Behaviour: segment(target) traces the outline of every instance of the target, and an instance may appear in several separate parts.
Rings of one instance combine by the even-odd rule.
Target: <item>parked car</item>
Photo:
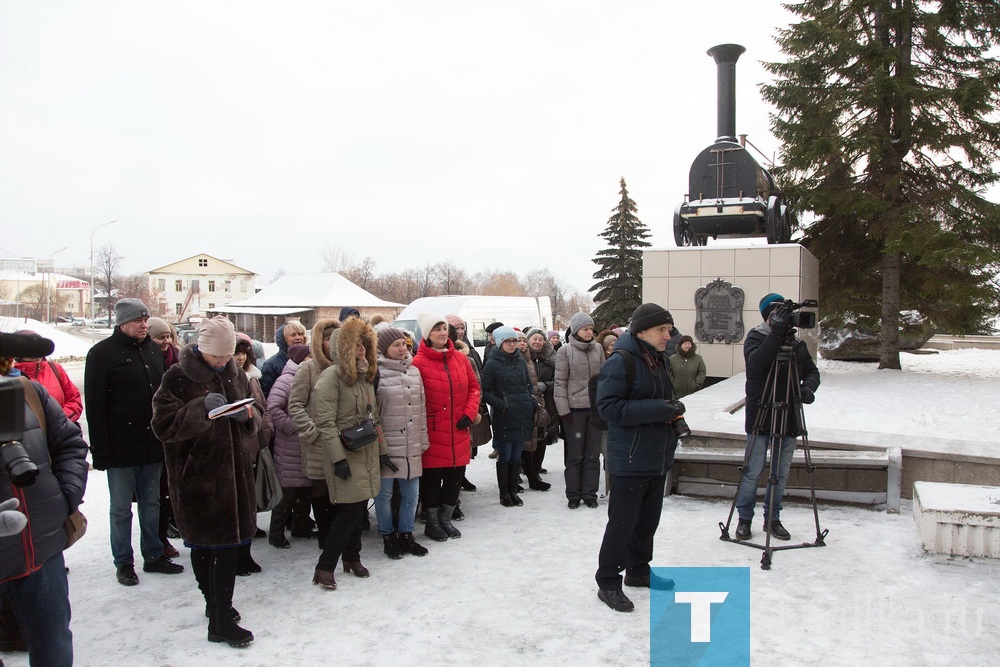
[[[56,316],[56,323],[72,324],[74,320],[72,317],[62,316]]]
[[[93,320],[93,326],[103,328],[111,328],[115,326],[114,318],[104,317],[100,317]]]
[[[88,324],[87,318],[82,317],[72,317],[72,326],[84,326]]]

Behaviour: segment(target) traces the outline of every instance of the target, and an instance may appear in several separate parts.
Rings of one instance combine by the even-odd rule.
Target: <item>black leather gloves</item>
[[[339,478],[346,481],[351,477],[351,473],[349,465],[345,459],[343,459],[334,463],[334,474]]]
[[[472,425],[472,421],[467,415],[463,415],[456,425],[458,429],[467,429]]]
[[[388,469],[393,472],[398,472],[399,468],[391,461],[388,454],[380,455],[380,464],[381,468]]]

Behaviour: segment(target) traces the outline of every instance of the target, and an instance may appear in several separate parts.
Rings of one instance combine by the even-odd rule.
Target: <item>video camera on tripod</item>
[[[1,377],[0,382],[0,463],[7,472],[14,486],[25,487],[33,484],[39,472],[37,467],[32,461],[20,440],[23,436],[25,407],[24,386],[17,378]],[[53,352],[54,346],[52,341],[36,335],[12,334],[0,333],[0,357],[14,358],[19,357],[37,358],[49,356]]]
[[[802,308],[814,308],[818,307],[818,300],[810,299],[797,303],[790,299],[787,299],[780,303],[792,313],[789,322],[790,327],[801,329],[810,329],[815,328],[817,324],[816,313],[813,311],[803,311]]]

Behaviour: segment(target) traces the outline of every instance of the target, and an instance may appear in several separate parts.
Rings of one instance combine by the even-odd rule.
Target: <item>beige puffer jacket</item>
[[[396,473],[388,469],[381,471],[384,478],[412,479],[422,475],[422,454],[429,446],[427,430],[426,405],[423,383],[419,372],[413,365],[410,357],[401,361],[379,357],[378,362],[380,373],[377,394],[382,427],[392,462],[400,469]]]
[[[570,413],[572,409],[590,409],[589,388],[588,384],[591,376],[598,374],[605,359],[603,348],[595,341],[585,343],[571,335],[567,343],[561,346],[556,353],[554,399],[559,415],[562,416]]]

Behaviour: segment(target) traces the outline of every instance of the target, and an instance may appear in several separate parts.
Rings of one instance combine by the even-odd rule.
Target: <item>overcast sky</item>
[[[767,77],[759,62],[781,58],[772,38],[791,18],[776,1],[553,1],[193,2],[8,0],[0,4],[0,218],[2,254],[46,258],[63,246],[55,264],[88,265],[91,236],[98,224],[120,220],[94,234],[94,248],[111,242],[124,257],[123,273],[140,273],[201,252],[230,260],[270,281],[280,268],[292,275],[320,271],[324,246],[340,246],[359,260],[371,255],[379,273],[449,260],[471,272],[487,268],[525,272],[546,267],[578,290],[590,288],[600,233],[618,200],[618,180],[623,176],[657,247],[673,246],[672,213],[686,193],[689,164],[716,136],[716,68],[706,49],[731,41],[748,47],[737,66],[737,130],[770,155],[777,150],[757,88]]]

